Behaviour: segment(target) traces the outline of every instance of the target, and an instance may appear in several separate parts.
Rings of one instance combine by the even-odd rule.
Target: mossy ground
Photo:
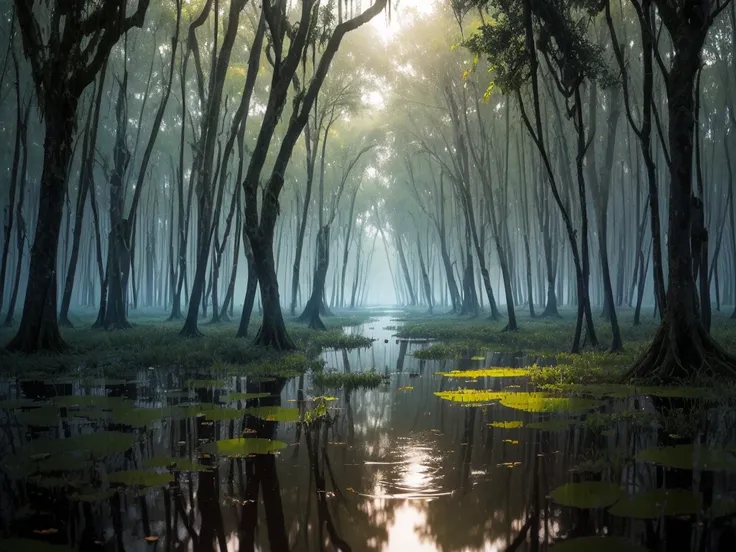
[[[415,352],[414,356],[423,359],[466,359],[492,352],[522,352],[538,362],[539,368],[530,375],[534,384],[543,385],[618,382],[650,343],[659,325],[659,320],[646,308],[642,313],[640,326],[633,326],[633,309],[621,309],[617,311],[624,345],[624,352],[612,354],[607,351],[612,339],[610,323],[600,318],[594,320],[600,346],[593,348],[588,342],[581,355],[569,355],[575,328],[575,311],[561,310],[562,318],[554,319],[529,318],[528,312],[516,312],[520,328],[518,332],[503,332],[506,320],[493,321],[484,316],[473,318],[447,315],[431,316],[408,313],[401,321],[396,336],[406,339],[430,339],[436,342]],[[711,335],[729,351],[736,352],[736,321],[729,319],[730,308],[727,312],[714,312]]]
[[[15,328],[0,329],[0,369],[3,373],[32,375],[75,373],[75,375],[118,376],[122,370],[127,372],[150,367],[228,373],[271,375],[294,375],[316,367],[314,359],[321,351],[334,348],[351,349],[371,346],[372,340],[358,335],[346,335],[340,328],[362,324],[371,318],[368,312],[355,312],[340,316],[324,318],[329,331],[316,331],[287,318],[288,331],[300,349],[299,353],[280,354],[268,349],[253,346],[252,339],[259,327],[260,319],[252,318],[248,338],[236,338],[237,321],[210,325],[204,318],[200,322],[201,338],[186,338],[179,335],[182,325],[181,321],[167,322],[165,312],[133,314],[128,319],[134,327],[128,330],[108,331],[91,329],[95,313],[85,312],[72,317],[75,328],[62,328],[62,335],[69,347],[65,353],[58,355],[26,355],[5,353],[4,346],[14,336]]]

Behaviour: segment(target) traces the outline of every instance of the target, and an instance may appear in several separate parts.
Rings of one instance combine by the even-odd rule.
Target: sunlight
[[[434,11],[435,0],[397,0],[393,9],[390,22],[387,13],[374,19],[370,23],[375,29],[384,42],[389,42],[393,40],[401,27],[409,21],[416,15],[428,15]]]

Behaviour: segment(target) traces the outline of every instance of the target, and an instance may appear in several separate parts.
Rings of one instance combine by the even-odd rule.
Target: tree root
[[[675,336],[668,323],[662,322],[650,346],[624,376],[625,380],[641,380],[654,381],[662,384],[685,380],[691,380],[695,377],[718,379],[736,379],[736,357],[727,352],[709,335],[700,321],[696,321],[686,336]]]

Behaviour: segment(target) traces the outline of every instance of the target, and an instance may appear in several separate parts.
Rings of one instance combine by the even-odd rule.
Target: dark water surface
[[[353,329],[377,339],[370,350],[325,353],[328,366],[343,372],[375,369],[390,376],[390,382],[374,390],[339,391],[326,401],[314,398],[330,392],[313,388],[309,376],[286,381],[268,381],[161,370],[142,371],[127,381],[69,379],[41,382],[0,380],[0,457],[0,552],[91,550],[233,552],[262,550],[445,551],[506,551],[613,552],[629,550],[735,551],[732,513],[736,512],[736,441],[733,410],[721,402],[693,412],[695,400],[597,390],[597,397],[547,399],[522,393],[535,391],[524,377],[447,378],[436,373],[508,365],[521,360],[494,354],[483,360],[419,361],[411,353],[427,344],[398,342],[385,327],[397,324],[388,316]],[[461,396],[435,394],[463,388],[498,391],[479,404]],[[516,426],[554,421],[540,429]],[[233,394],[262,393],[261,398]]]

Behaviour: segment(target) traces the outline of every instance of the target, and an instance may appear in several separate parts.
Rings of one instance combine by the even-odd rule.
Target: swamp
[[[0,552],[733,552],[736,548],[736,91],[736,1],[728,0],[0,0],[0,210]]]

